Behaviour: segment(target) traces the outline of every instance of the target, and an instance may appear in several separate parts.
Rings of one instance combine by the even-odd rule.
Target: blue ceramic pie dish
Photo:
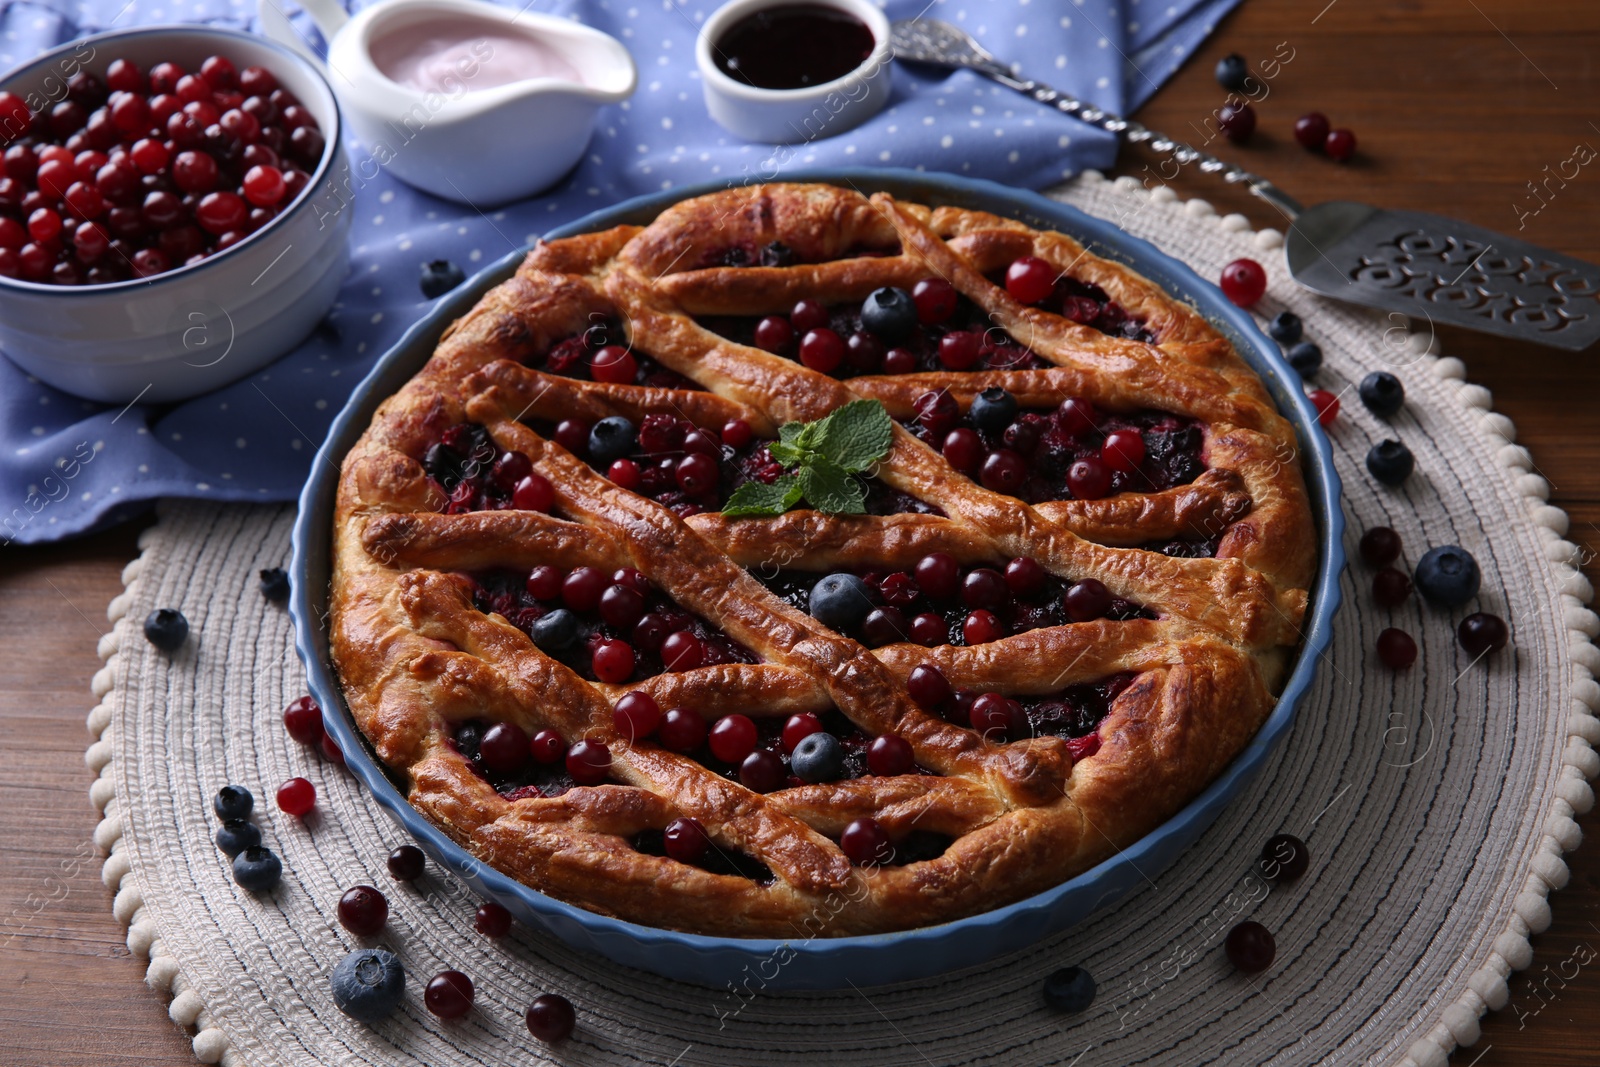
[[[945,924],[880,935],[786,940],[708,937],[619,921],[540,893],[475,859],[409,805],[401,788],[375,757],[344,705],[329,655],[327,616],[335,493],[341,461],[367,427],[379,403],[402,387],[427,361],[444,329],[514,271],[524,252],[509,254],[445,297],[381,358],[335,421],[311,469],[294,530],[291,610],[311,692],[322,706],[327,729],[345,753],[347,767],[432,858],[529,925],[582,950],[674,979],[718,987],[756,977],[764,989],[825,989],[886,984],[955,970],[1024,948],[1114,903],[1176,859],[1251,780],[1289,730],[1331,637],[1343,566],[1341,490],[1330,447],[1296,374],[1251,319],[1190,268],[1102,220],[1037,195],[981,181],[895,169],[808,172],[785,180],[828,182],[930,205],[954,205],[1018,219],[1035,228],[1058,230],[1129,266],[1201,311],[1232,343],[1265,383],[1278,408],[1296,427],[1319,541],[1319,564],[1306,621],[1303,648],[1273,711],[1255,738],[1208,788],[1167,822],[1113,858],[1049,890],[1008,906]],[[546,234],[552,239],[625,224],[646,224],[672,203],[726,187],[719,183],[640,198],[603,210]]]

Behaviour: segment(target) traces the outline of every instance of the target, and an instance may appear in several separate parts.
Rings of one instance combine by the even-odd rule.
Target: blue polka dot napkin
[[[431,198],[382,173],[358,192],[349,275],[326,328],[264,370],[217,392],[171,406],[105,407],[53,390],[0,358],[0,544],[48,542],[121,521],[164,496],[270,502],[294,499],[334,415],[378,356],[430,307],[417,285],[421,263],[438,257],[456,261],[469,273],[536,239],[542,231],[628,197],[746,173],[771,173],[771,147],[741,142],[707,118],[693,58],[697,29],[717,4],[711,0],[532,0],[532,10],[572,17],[617,37],[632,51],[641,73],[633,99],[601,112],[586,160],[551,193],[489,213]],[[1089,167],[1107,167],[1116,156],[1113,138],[966,72],[943,75],[897,64],[889,107],[857,129],[784,153],[783,169],[881,165],[947,171],[1035,189]],[[1023,73],[1126,115],[1155,91],[1237,0],[886,0],[891,20],[924,14],[959,24]],[[254,0],[3,0],[0,4],[0,68],[82,35],[143,24],[185,21],[254,28]],[[302,14],[294,16],[308,40],[320,40]]]

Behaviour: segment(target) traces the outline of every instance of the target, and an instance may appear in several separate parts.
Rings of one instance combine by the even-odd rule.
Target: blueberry
[[[189,625],[187,620],[181,612],[170,608],[160,608],[150,613],[144,623],[144,633],[151,644],[163,651],[170,652],[174,651],[182,645],[188,636]]]
[[[246,787],[230,784],[221,788],[214,799],[213,806],[216,814],[220,820],[225,821],[247,819],[253,807],[253,794]]]
[[[1301,340],[1303,330],[1301,318],[1289,311],[1282,311],[1268,323],[1268,333],[1275,340],[1284,345],[1292,345]]]
[[[1234,92],[1243,92],[1250,72],[1245,58],[1237,54],[1229,54],[1218,61],[1215,70],[1215,78],[1222,87]]]
[[[1080,1012],[1088,1008],[1093,1001],[1096,993],[1096,983],[1088,971],[1081,967],[1073,966],[1056,971],[1046,978],[1043,988],[1043,997],[1047,1006],[1060,1012]]]
[[[426,299],[432,300],[445,294],[461,284],[466,279],[463,270],[451,261],[440,259],[427,262],[421,267],[420,284],[421,290]]]
[[[902,340],[916,327],[918,320],[916,305],[910,293],[897,287],[883,287],[871,292],[863,303],[861,311],[861,322],[864,329],[882,339],[892,343]]]
[[[844,770],[844,754],[842,746],[835,736],[822,730],[805,736],[796,746],[791,755],[791,770],[806,783],[821,783],[835,780],[841,776]]]
[[[1408,479],[1414,468],[1414,456],[1407,446],[1397,440],[1383,440],[1371,447],[1367,455],[1366,464],[1369,472],[1379,481],[1387,485],[1397,485]]]
[[[534,624],[532,630],[532,640],[539,649],[548,653],[558,652],[569,648],[579,639],[581,626],[577,615],[565,608],[558,608],[539,618]]]
[[[603,469],[619,458],[623,458],[635,450],[637,443],[637,428],[631,420],[621,416],[611,416],[598,421],[590,431],[589,448],[591,461]]]
[[[873,608],[865,583],[857,576],[845,573],[827,575],[815,584],[810,596],[809,607],[810,614],[821,623],[839,631],[847,631],[857,626]]]
[[[249,849],[257,848],[261,842],[261,835],[258,827],[253,823],[242,820],[225,821],[217,831],[214,838],[217,847],[231,859]]]
[[[1377,416],[1387,418],[1397,413],[1403,405],[1405,397],[1404,387],[1398,378],[1389,372],[1377,371],[1366,375],[1359,384],[1359,395],[1364,405]]]
[[[974,425],[979,429],[992,434],[1001,434],[1015,417],[1018,410],[1018,404],[1014,396],[998,385],[984,389],[973,401],[970,410],[970,417]]]
[[[1446,545],[1430,549],[1418,562],[1414,576],[1416,587],[1428,600],[1440,606],[1455,607],[1464,604],[1477,594],[1481,580],[1480,570],[1473,556],[1458,546]]]
[[[1302,378],[1309,378],[1321,368],[1323,360],[1323,354],[1319,346],[1312,342],[1300,342],[1289,348],[1286,354],[1287,360]]]
[[[259,587],[262,594],[266,599],[274,603],[282,603],[286,601],[290,592],[290,585],[287,573],[281,568],[276,567],[259,570]]]
[[[404,973],[399,960],[393,953],[380,949],[358,949],[347,954],[336,966],[331,977],[331,988],[335,1004],[341,1012],[359,1021],[370,1025],[378,1023],[390,1016],[399,1007],[404,989]]]
[[[233,859],[233,873],[235,882],[243,888],[252,892],[269,891],[277,885],[281,877],[282,865],[278,857],[267,847],[257,845],[246,848]]]

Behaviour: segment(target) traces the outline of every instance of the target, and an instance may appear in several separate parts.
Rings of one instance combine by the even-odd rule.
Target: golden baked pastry
[[[343,465],[333,537],[332,652],[349,708],[380,759],[405,781],[411,803],[469,852],[536,889],[602,914],[701,934],[778,937],[862,935],[953,920],[1019,900],[1091,867],[1173,816],[1236,756],[1267,717],[1298,643],[1317,544],[1292,430],[1238,354],[1201,315],[1128,268],[1090,253],[1067,236],[975,211],[920,206],[821,184],[735,188],[676,204],[653,222],[544,243],[444,335],[428,365],[383,405]],[[721,513],[731,494],[763,500],[738,518]]]

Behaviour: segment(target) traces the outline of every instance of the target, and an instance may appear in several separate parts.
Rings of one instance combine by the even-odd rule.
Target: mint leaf
[[[782,444],[796,448],[803,449],[812,447],[811,443],[816,423],[803,423],[798,421],[786,423],[779,428],[779,440]]]
[[[770,484],[753,481],[744,483],[735,489],[722,509],[722,514],[729,517],[781,515],[798,503],[803,495],[799,476],[787,475]]]
[[[865,512],[865,491],[861,483],[843,468],[824,455],[815,455],[799,472],[797,479],[804,497],[816,510],[832,514],[861,514]]]
[[[768,450],[775,460],[785,467],[792,467],[801,461],[809,453],[791,444],[787,444],[780,440],[768,443]]]
[[[809,446],[845,471],[852,472],[864,471],[888,453],[893,441],[893,422],[880,402],[869,400],[856,400],[836,410],[823,419],[808,425],[815,428]]]

